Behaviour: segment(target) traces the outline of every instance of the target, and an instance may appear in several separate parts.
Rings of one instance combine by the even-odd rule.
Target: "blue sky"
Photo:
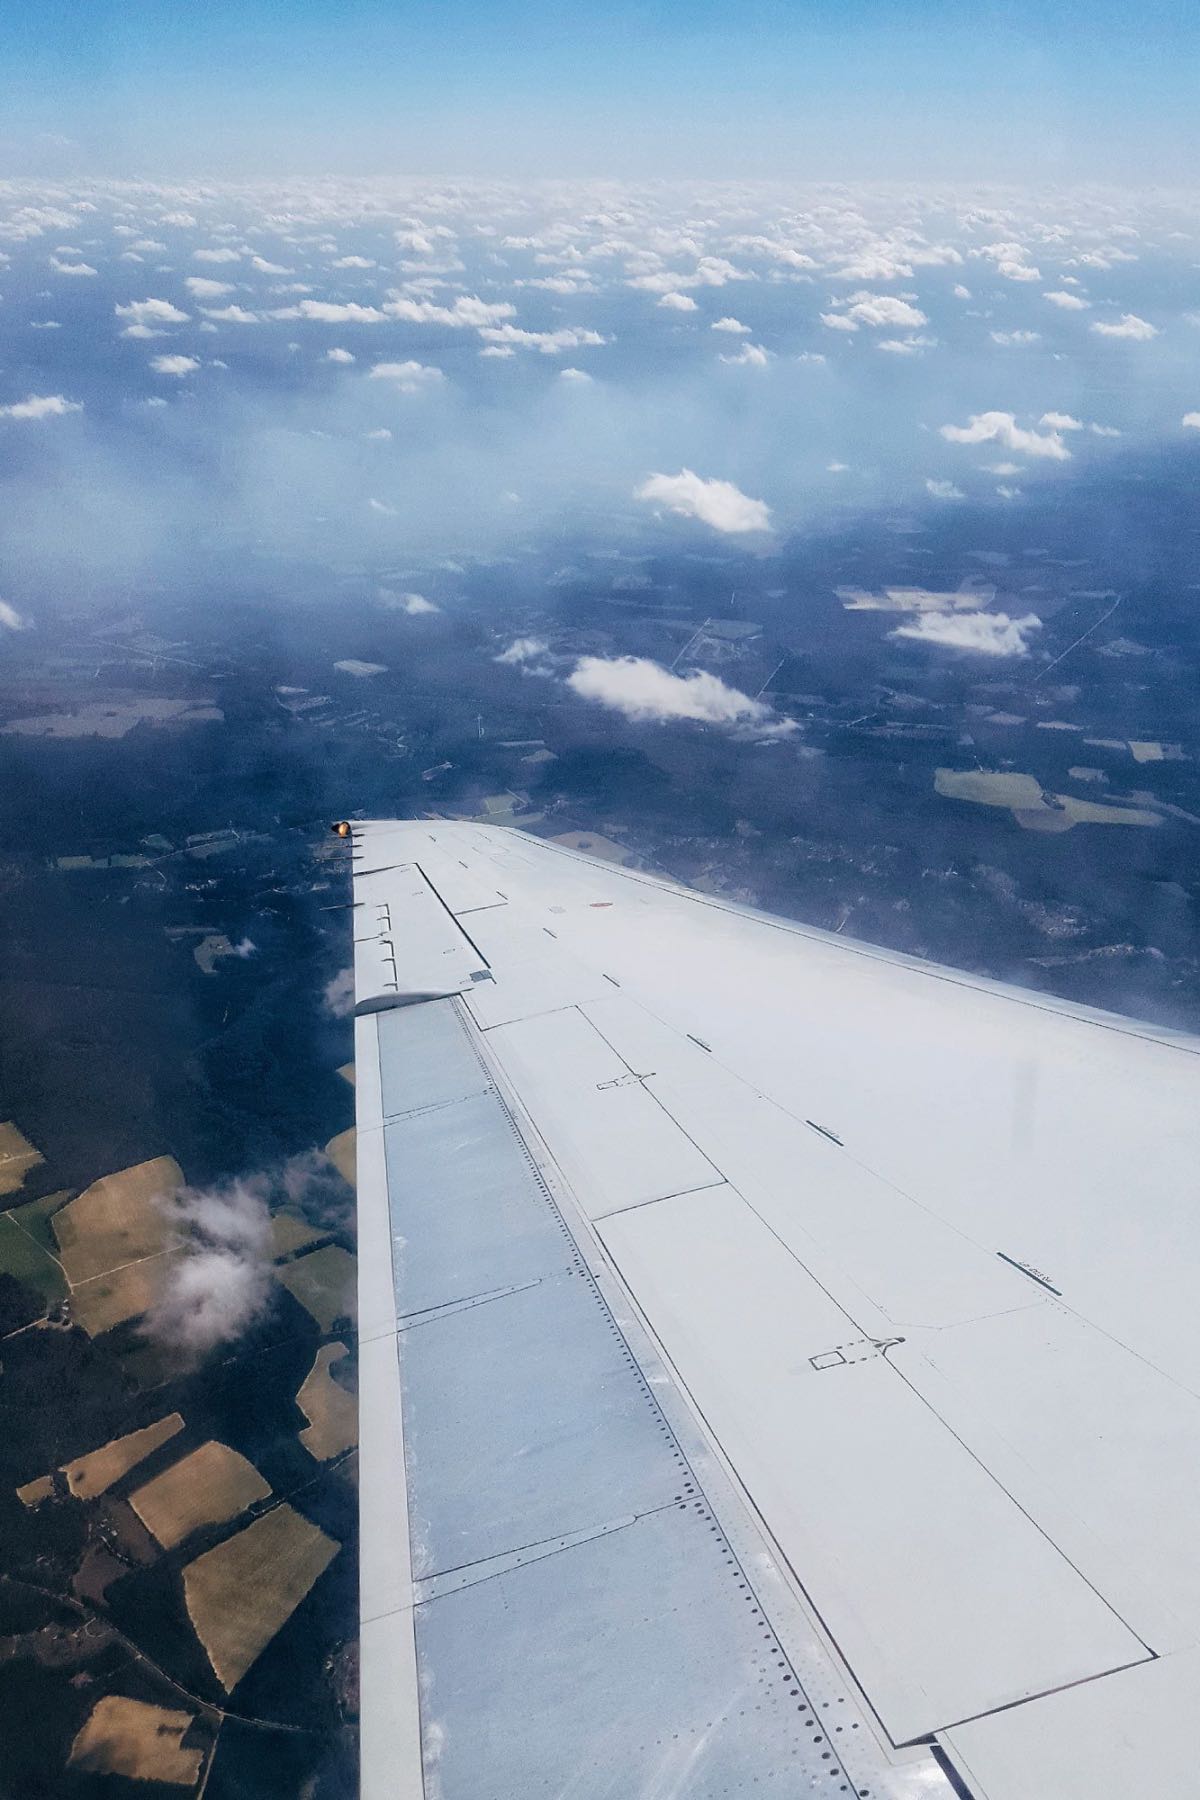
[[[187,173],[384,172],[817,178],[1178,180],[1200,145],[1196,120],[1200,65],[1200,8],[1151,0],[1132,15],[1127,5],[1021,1],[988,7],[979,0],[740,0],[739,4],[548,5],[547,0],[451,0],[419,5],[368,0],[121,0],[52,0],[42,6],[0,4],[5,53],[0,79],[3,161],[16,172]]]

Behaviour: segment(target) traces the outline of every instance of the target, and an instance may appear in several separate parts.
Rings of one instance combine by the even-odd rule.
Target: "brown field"
[[[194,1714],[184,1711],[171,1711],[122,1696],[101,1697],[73,1742],[68,1765],[87,1772],[193,1787],[199,1779],[205,1754],[201,1747],[183,1749],[181,1741],[194,1722]]]
[[[169,1268],[180,1251],[172,1251],[143,1259],[86,1281],[72,1290],[70,1300],[72,1316],[89,1335],[95,1337],[149,1310],[160,1297]]]
[[[289,1255],[329,1235],[326,1231],[310,1224],[296,1214],[285,1209],[273,1214],[271,1220],[271,1235],[274,1258]]]
[[[276,1277],[317,1322],[323,1334],[331,1331],[338,1317],[354,1317],[356,1312],[356,1261],[350,1254],[338,1245],[329,1245],[276,1268]]]
[[[229,1693],[293,1613],[336,1554],[340,1546],[290,1506],[283,1503],[187,1565],[182,1573],[189,1616],[217,1677]]]
[[[168,1246],[170,1234],[166,1216],[158,1202],[183,1185],[183,1174],[171,1157],[160,1157],[103,1177],[52,1215],[51,1224],[60,1249],[61,1259],[72,1287],[163,1251]]]
[[[30,1170],[43,1161],[42,1155],[24,1136],[13,1122],[0,1123],[0,1196],[16,1192],[21,1188]]]
[[[115,1439],[95,1450],[78,1457],[62,1467],[71,1493],[77,1499],[92,1499],[105,1492],[130,1470],[183,1428],[183,1418],[176,1412],[138,1430]]]
[[[353,1127],[333,1137],[326,1145],[324,1152],[347,1183],[352,1187],[356,1186],[356,1132]]]
[[[236,1516],[255,1501],[268,1498],[272,1490],[255,1468],[237,1452],[222,1443],[211,1440],[171,1466],[130,1495],[130,1505],[158,1542],[167,1550],[176,1546],[202,1525],[224,1523]]]
[[[300,1441],[315,1459],[326,1460],[354,1446],[358,1439],[358,1416],[357,1399],[334,1380],[330,1372],[333,1364],[346,1355],[346,1347],[338,1341],[319,1348],[312,1368],[297,1395],[297,1403],[310,1422],[299,1434]]]
[[[30,1508],[34,1507],[53,1495],[53,1476],[46,1474],[17,1488],[16,1495],[23,1505]]]

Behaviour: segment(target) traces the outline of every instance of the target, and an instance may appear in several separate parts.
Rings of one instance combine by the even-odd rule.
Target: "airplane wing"
[[[434,821],[353,825],[360,1262],[363,1794],[446,1800],[692,1800],[756,1794],[995,1800],[1112,1800],[1199,1792],[1193,1720],[1200,1695],[1199,1041],[879,951],[502,828]]]

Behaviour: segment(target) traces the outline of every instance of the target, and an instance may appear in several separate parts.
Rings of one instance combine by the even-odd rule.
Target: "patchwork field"
[[[169,1223],[160,1202],[184,1185],[182,1171],[172,1157],[159,1157],[103,1177],[52,1215],[51,1224],[71,1287],[162,1252],[170,1241]]]
[[[168,1710],[122,1696],[105,1696],[99,1700],[73,1742],[69,1760],[70,1766],[85,1772],[192,1787],[199,1779],[206,1752],[201,1746],[183,1748],[182,1740],[193,1724],[195,1715],[185,1711]]]
[[[189,1616],[216,1674],[227,1692],[232,1690],[299,1605],[341,1547],[291,1506],[281,1504],[186,1566],[182,1573]]]
[[[138,1430],[115,1439],[95,1450],[80,1456],[64,1466],[69,1490],[77,1499],[91,1499],[105,1492],[131,1469],[183,1429],[183,1418],[176,1412]]]
[[[272,1490],[252,1464],[229,1446],[209,1440],[130,1495],[130,1505],[162,1547],[172,1549],[201,1526],[227,1522],[254,1502],[269,1497]]]
[[[0,1195],[17,1192],[23,1184],[30,1170],[43,1161],[42,1155],[24,1136],[14,1122],[0,1123]]]
[[[354,1446],[358,1440],[358,1409],[356,1396],[346,1391],[332,1376],[331,1368],[347,1354],[345,1345],[337,1341],[319,1348],[313,1367],[297,1394],[297,1402],[310,1424],[299,1433],[300,1441],[315,1459],[326,1460]]]
[[[276,1268],[276,1277],[316,1321],[324,1334],[331,1331],[339,1317],[354,1317],[356,1310],[356,1260],[339,1245],[329,1245]]]

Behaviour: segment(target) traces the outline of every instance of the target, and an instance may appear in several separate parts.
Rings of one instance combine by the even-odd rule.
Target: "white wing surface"
[[[353,826],[361,1295],[363,1793],[459,1800],[694,1800],[757,1794],[996,1800],[1107,1800],[1200,1793],[1192,1722],[1200,1696],[1199,1042],[843,941],[498,827],[424,821]]]

